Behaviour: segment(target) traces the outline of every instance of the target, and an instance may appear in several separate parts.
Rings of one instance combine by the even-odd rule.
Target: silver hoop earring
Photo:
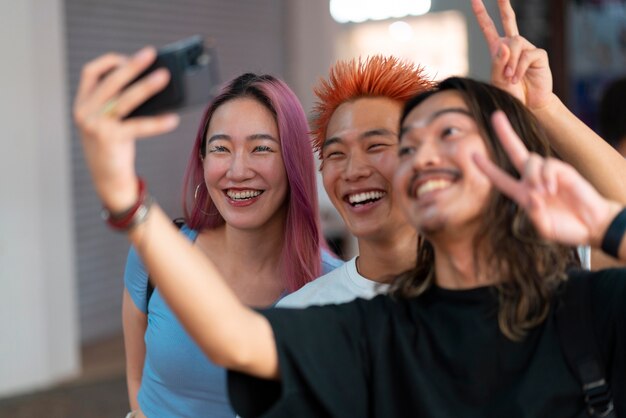
[[[196,187],[194,193],[194,201],[197,206],[198,206],[198,210],[202,213],[207,216],[215,216],[203,210],[198,204],[197,199],[200,188],[200,186],[204,183],[199,183]]]

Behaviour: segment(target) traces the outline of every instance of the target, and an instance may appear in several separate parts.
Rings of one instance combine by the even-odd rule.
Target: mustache
[[[451,178],[453,181],[461,177],[460,171],[456,169],[444,168],[432,168],[430,169],[425,169],[417,171],[412,175],[409,181],[407,188],[407,194],[411,196],[415,196],[419,185],[429,178],[438,177]]]

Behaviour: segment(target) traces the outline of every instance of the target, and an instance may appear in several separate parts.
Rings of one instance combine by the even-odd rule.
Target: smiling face
[[[491,191],[490,181],[485,177],[472,160],[472,154],[488,155],[487,148],[476,123],[467,106],[459,93],[451,90],[436,93],[415,107],[407,116],[403,122],[399,153],[400,163],[394,179],[394,187],[397,192],[399,202],[409,222],[418,230],[430,237],[439,231],[467,232],[469,227],[470,234],[478,227]]]
[[[286,198],[288,191],[288,181],[282,157],[278,129],[273,115],[267,108],[255,99],[247,98],[238,98],[226,102],[216,109],[210,121],[206,136],[206,154],[203,162],[205,183],[211,199],[228,225],[241,229],[253,229],[262,227],[272,221],[283,221],[285,214]]]
[[[384,97],[366,97],[341,104],[332,115],[326,131],[326,139],[322,146],[323,163],[321,171],[326,192],[343,219],[349,231],[359,239],[370,239],[387,238],[399,228],[405,228],[407,225],[401,212],[393,200],[392,180],[398,162],[397,151],[397,133],[401,109],[399,102]]]

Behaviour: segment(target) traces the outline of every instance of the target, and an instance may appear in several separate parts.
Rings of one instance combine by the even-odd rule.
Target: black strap
[[[151,280],[150,276],[148,276],[147,289],[147,296],[146,307],[148,306],[150,299],[151,298],[155,288]],[[183,227],[185,223],[184,218],[177,218],[172,221],[179,230]]]
[[[577,273],[570,273],[570,279],[564,285],[559,306],[557,308],[556,317],[559,336],[562,348],[569,366],[581,383],[587,410],[590,417],[599,418],[616,418],[612,397],[609,386],[604,374],[604,364],[598,348],[591,321],[590,280],[584,277],[576,280]]]
[[[606,232],[601,245],[602,250],[607,254],[613,256],[611,257],[619,258],[619,247],[626,231],[626,207],[617,214],[610,224]]]

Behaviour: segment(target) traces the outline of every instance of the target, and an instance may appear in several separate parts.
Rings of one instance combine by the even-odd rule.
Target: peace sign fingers
[[[477,165],[481,169],[494,185],[499,190],[513,200],[517,201],[520,206],[525,207],[529,204],[529,199],[528,190],[521,180],[516,179],[500,168],[486,156],[474,155],[473,158]],[[514,131],[505,115],[502,111],[496,111],[492,118],[493,127],[502,145],[517,171],[523,174],[527,168],[527,164],[530,159],[530,154],[522,142]]]
[[[482,0],[471,0],[472,8],[482,32],[486,40],[487,44],[492,56],[496,55],[498,51],[500,42],[500,36],[494,23],[487,11]]]
[[[529,152],[519,137],[517,136],[504,112],[499,110],[495,112],[492,117],[492,121],[493,127],[502,145],[514,166],[519,173],[523,173],[525,165],[529,158]]]
[[[511,5],[510,0],[498,0],[498,5],[500,13],[502,23],[504,31],[506,37],[514,37],[519,36],[519,32],[518,27],[516,21],[516,16],[514,11]]]

